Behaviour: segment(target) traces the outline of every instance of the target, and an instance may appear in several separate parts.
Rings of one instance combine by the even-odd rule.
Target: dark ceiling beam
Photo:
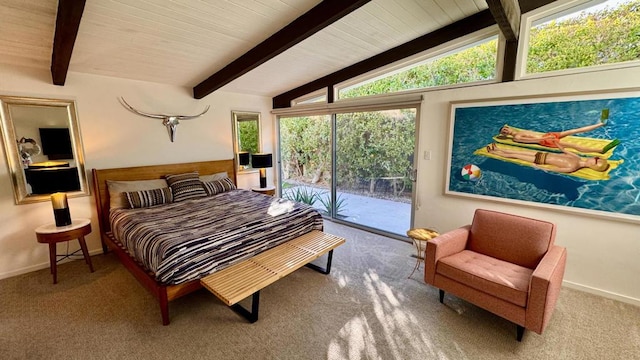
[[[540,7],[556,1],[557,0],[521,0],[519,1],[520,5],[520,9],[523,14]]]
[[[502,75],[500,79],[501,82],[507,82],[515,80],[518,40],[506,40],[505,44],[502,67]]]
[[[65,83],[74,45],[85,5],[85,0],[59,0],[58,5],[55,30],[52,54],[51,63],[52,84],[63,86]]]
[[[285,51],[362,6],[372,0],[324,0],[313,8],[232,62],[193,88],[194,98],[200,99],[248,72]]]
[[[292,100],[320,89],[331,86],[408,57],[440,45],[463,36],[488,27],[495,24],[495,20],[488,9],[475,14],[439,29],[350,66],[281,94],[273,98],[273,108],[283,108],[290,107]]]
[[[516,63],[521,13],[520,10],[520,5],[517,0],[487,0],[487,4],[505,39],[505,51],[503,57],[503,64],[501,80],[503,82],[513,81],[515,78]]]
[[[503,59],[501,82],[507,82],[515,80],[518,41],[519,37],[521,14],[538,8],[554,1],[555,0],[487,0],[487,4],[497,23],[505,39],[505,49]]]
[[[506,40],[509,41],[517,40],[519,36],[520,18],[521,16],[519,4],[517,0],[486,0],[488,6]]]

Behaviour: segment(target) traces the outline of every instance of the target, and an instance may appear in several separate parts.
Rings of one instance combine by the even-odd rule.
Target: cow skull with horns
[[[187,120],[196,118],[201,116],[207,112],[211,108],[207,105],[205,109],[199,114],[195,115],[176,115],[154,114],[144,112],[137,110],[130,105],[125,101],[123,97],[120,97],[119,100],[122,105],[129,110],[134,113],[143,116],[156,119],[163,119],[163,125],[166,126],[169,133],[171,142],[174,142],[175,138],[176,130],[180,120]]]

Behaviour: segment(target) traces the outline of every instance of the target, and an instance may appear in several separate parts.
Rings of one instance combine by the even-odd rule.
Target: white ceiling
[[[87,0],[69,67],[69,72],[87,73],[191,87],[195,86],[318,4],[316,0]],[[262,95],[271,97],[329,74],[485,9],[487,5],[484,0],[374,0],[220,89],[226,91]],[[58,0],[0,0],[0,63],[49,69]]]

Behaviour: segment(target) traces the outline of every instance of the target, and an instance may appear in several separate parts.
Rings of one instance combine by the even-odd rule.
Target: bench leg
[[[259,306],[259,295],[260,291],[256,291],[252,296],[252,300],[251,311],[249,311],[243,307],[239,304],[231,305],[231,309],[248,320],[251,324],[258,320]]]
[[[328,274],[330,273],[332,260],[333,250],[328,251],[328,258],[326,268],[323,268],[311,263],[306,264],[305,266],[324,274]]]

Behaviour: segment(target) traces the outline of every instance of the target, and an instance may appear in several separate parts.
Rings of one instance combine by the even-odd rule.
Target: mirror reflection
[[[19,204],[50,200],[50,194],[57,192],[67,192],[69,196],[88,195],[89,192],[84,170],[84,161],[75,104],[73,100],[64,100],[20,97],[0,96],[3,140],[14,191],[15,201]]]
[[[250,161],[250,154],[259,153],[262,151],[261,144],[260,112],[232,111],[234,139],[234,149],[237,161],[238,161],[238,169],[243,170],[247,170],[252,168]]]

